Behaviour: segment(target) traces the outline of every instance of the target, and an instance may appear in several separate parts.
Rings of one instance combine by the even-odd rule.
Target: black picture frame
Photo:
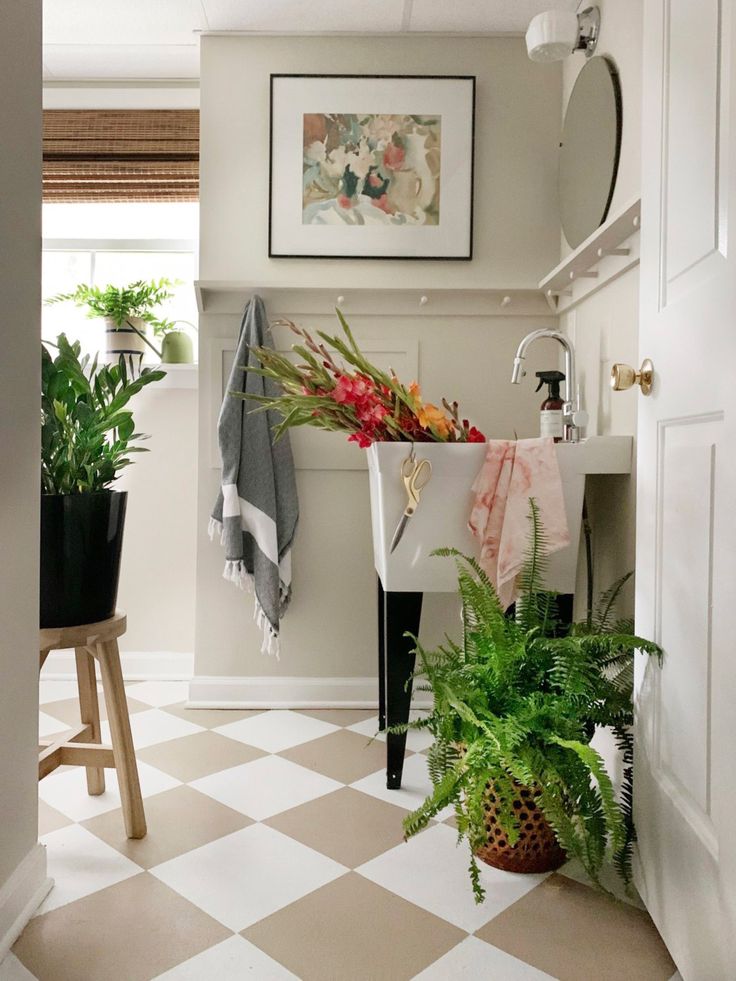
[[[471,261],[473,257],[474,235],[475,152],[476,75],[424,75],[317,73],[270,73],[269,88],[269,196],[268,219],[268,257],[274,259],[309,259],[326,260],[339,259],[385,261]],[[442,253],[429,255],[397,254],[358,254],[338,252],[321,252],[277,251],[274,246],[274,230],[275,156],[276,150],[274,137],[274,87],[278,79],[366,80],[425,81],[429,83],[447,81],[470,83],[470,125],[469,148],[470,157],[468,199],[469,209],[466,254],[459,255]]]

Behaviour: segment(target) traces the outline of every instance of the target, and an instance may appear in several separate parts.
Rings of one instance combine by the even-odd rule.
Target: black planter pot
[[[40,627],[56,627],[98,622],[112,616],[116,606],[127,496],[127,492],[101,491],[102,492],[70,495],[41,495]]]

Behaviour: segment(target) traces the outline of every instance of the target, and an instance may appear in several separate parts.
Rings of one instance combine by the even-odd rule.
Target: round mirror
[[[564,121],[559,163],[559,198],[562,229],[570,246],[576,248],[606,219],[615,185],[620,153],[622,113],[618,74],[613,64],[605,57],[595,57],[587,61],[578,76],[569,99]]]

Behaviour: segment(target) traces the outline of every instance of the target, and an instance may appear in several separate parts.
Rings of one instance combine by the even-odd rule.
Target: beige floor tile
[[[240,829],[252,823],[249,818],[186,786],[180,786],[146,799],[145,808],[148,832],[145,838],[138,840],[126,838],[120,809],[102,814],[83,822],[84,827],[143,868],[148,869]]]
[[[77,698],[72,698],[44,704],[44,712],[63,722],[68,726],[72,727],[80,725],[79,703]],[[133,715],[139,712],[148,710],[152,707],[131,697],[127,698],[129,714]],[[101,720],[107,720],[107,713],[102,693],[98,693],[98,700]]]
[[[377,710],[347,709],[299,709],[301,713],[317,719],[323,721],[329,722],[341,726],[347,726],[373,718],[377,718]]]
[[[350,868],[354,868],[401,843],[403,839],[402,819],[407,815],[404,810],[349,788],[345,788],[276,815],[265,822],[274,828]]]
[[[362,735],[343,729],[280,752],[279,755],[309,769],[323,774],[346,784],[356,781],[386,766],[386,745],[376,741],[370,742]]]
[[[71,819],[46,803],[43,799],[39,799],[38,827],[40,836],[56,831],[73,823]]]
[[[137,753],[138,758],[182,781],[189,782],[222,770],[255,760],[265,755],[261,750],[226,737],[208,730],[184,736],[141,749]]]
[[[230,931],[148,873],[143,873],[31,920],[12,951],[40,981],[146,981],[200,952],[226,939]]]
[[[463,931],[405,901],[354,873],[349,873],[243,931],[243,936],[293,972],[303,981],[322,981],[342,979],[353,981],[400,981],[411,978],[462,940],[466,935]]]
[[[165,711],[185,720],[209,729],[261,714],[264,710],[214,709],[197,709],[185,708],[185,702],[164,707]]]
[[[668,981],[676,969],[648,914],[611,899],[587,886],[561,875],[553,875],[476,932],[476,936],[562,981],[600,981]]]

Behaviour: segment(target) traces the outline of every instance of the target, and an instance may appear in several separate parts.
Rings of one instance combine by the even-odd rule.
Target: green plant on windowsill
[[[57,339],[56,357],[42,344],[42,392],[41,469],[42,493],[59,495],[92,493],[107,489],[122,469],[131,463],[128,453],[143,452],[145,448],[131,445],[144,437],[134,431],[133,416],[127,404],[141,389],[165,376],[165,371],[144,368],[135,379],[129,376],[124,359],[113,365],[99,365],[87,355],[80,357],[80,343],[70,343],[63,333]]]
[[[475,853],[488,853],[490,827],[512,851],[526,835],[519,817],[526,800],[532,800],[568,857],[577,857],[594,883],[600,886],[600,871],[610,858],[627,885],[631,876],[631,855],[634,832],[631,816],[631,768],[627,764],[620,802],[601,757],[590,745],[597,726],[610,726],[627,760],[631,749],[633,655],[637,651],[661,657],[660,647],[629,632],[611,632],[612,606],[623,582],[615,585],[603,599],[603,609],[593,625],[561,631],[555,615],[555,595],[544,589],[544,535],[535,501],[530,499],[530,536],[515,617],[505,616],[491,582],[475,560],[449,548],[436,554],[456,557],[463,608],[463,643],[451,642],[430,653],[417,644],[419,690],[432,691],[435,706],[429,715],[408,725],[429,730],[435,739],[428,756],[434,791],[404,822],[407,838],[421,831],[448,804],[454,808],[459,836],[467,840],[471,850],[470,875],[477,902],[485,897]]]
[[[80,284],[71,292],[58,294],[44,301],[49,305],[69,301],[74,302],[76,306],[87,309],[87,316],[91,318],[109,318],[120,329],[132,316],[153,324],[156,320],[153,310],[172,297],[172,289],[176,284],[168,278],[161,278],[157,280],[146,281],[140,280],[123,287],[119,287],[109,284],[103,287]]]

